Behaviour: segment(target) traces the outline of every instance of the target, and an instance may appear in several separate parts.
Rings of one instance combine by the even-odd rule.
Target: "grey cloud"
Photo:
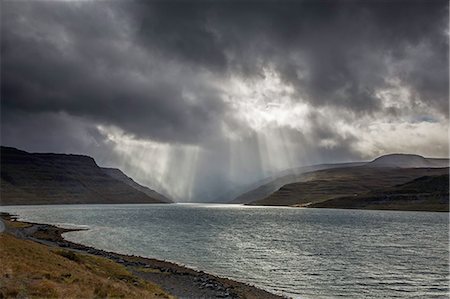
[[[227,109],[220,99],[220,93],[204,83],[195,81],[196,73],[164,62],[160,62],[150,53],[142,54],[138,45],[130,44],[128,40],[118,32],[114,32],[112,28],[122,30],[115,17],[100,11],[101,5],[77,3],[73,8],[68,4],[48,2],[21,2],[5,4],[5,9],[11,13],[4,16],[2,30],[2,107],[3,113],[13,113],[17,111],[40,112],[65,112],[69,114],[84,117],[101,123],[117,126],[140,138],[186,143],[197,142],[218,129],[217,121]],[[194,101],[188,101],[183,93],[192,86],[196,88],[193,93]],[[25,20],[18,16],[24,14]],[[80,19],[87,21],[80,23]]]
[[[141,14],[134,25],[139,28],[137,40],[147,47],[165,52],[171,58],[212,71],[229,72],[239,72],[245,76],[257,76],[262,74],[265,67],[274,67],[287,82],[297,89],[299,98],[315,106],[327,105],[341,107],[367,114],[382,109],[381,100],[376,95],[377,90],[388,87],[390,79],[399,79],[416,94],[416,99],[441,109],[447,107],[448,89],[448,37],[445,31],[448,23],[448,4],[444,1],[412,1],[270,1],[248,2],[236,1],[220,2],[200,1],[196,2],[176,1],[160,1],[137,5]],[[420,47],[425,43],[431,55],[425,55],[419,59],[411,52],[411,48]],[[409,62],[403,65],[397,65],[393,74],[389,63],[402,60]],[[448,109],[443,109],[446,116]]]
[[[113,150],[116,145],[98,130],[99,125],[116,127],[136,140],[150,140],[177,146],[198,146],[200,151],[191,190],[194,197],[211,198],[228,186],[264,177],[274,171],[291,166],[356,159],[362,155],[354,149],[361,136],[340,133],[333,122],[339,120],[351,124],[364,117],[372,121],[389,114],[390,119],[448,119],[448,2],[443,0],[343,1],[170,1],[137,1],[3,1],[1,16],[1,103],[2,143],[33,151],[53,151],[86,153],[111,166],[123,166],[130,174],[137,166]],[[305,119],[310,128],[304,131],[285,126],[256,129],[236,116],[235,106],[228,100],[228,78],[257,79],[265,75],[265,69],[273,70],[285,85],[292,86],[295,91],[290,101],[305,103],[311,112]],[[378,93],[382,89],[397,88],[396,84],[412,92],[406,103],[386,108]],[[176,171],[184,156],[175,149],[166,175],[169,182],[177,182]],[[279,150],[287,157],[270,157],[267,147],[275,145],[286,147]],[[143,181],[152,185],[151,174],[135,173]],[[240,137],[236,140],[229,139],[227,129]],[[330,115],[322,115],[314,110],[328,109]]]
[[[299,98],[315,106],[331,105],[363,113],[380,110],[382,106],[376,91],[387,86],[390,76],[396,76],[417,95],[415,99],[440,108],[447,116],[448,78],[448,44],[445,29],[448,5],[445,1],[396,1],[388,2],[366,1],[284,1],[280,2],[266,1],[256,2],[164,1],[82,2],[78,3],[6,1],[2,21],[2,86],[3,110],[63,111],[117,126],[139,137],[165,141],[197,142],[208,135],[217,133],[221,121],[227,121],[227,106],[221,101],[222,94],[209,85],[205,77],[198,77],[199,72],[220,78],[237,71],[246,76],[261,75],[263,67],[273,66],[286,82],[296,88]],[[194,85],[204,87],[195,104],[184,99],[183,89]],[[410,48],[425,44],[430,55],[412,56]],[[390,61],[403,61],[407,63],[397,65],[394,74],[388,73]],[[146,77],[146,81],[135,80],[135,76]]]
[[[136,28],[136,36],[137,42],[155,51],[162,53],[170,59],[175,59],[190,63],[195,67],[200,65],[212,70],[223,71],[227,65],[227,59],[224,51],[224,47],[211,26],[209,19],[212,7],[210,2],[202,1],[155,1],[149,2],[137,1],[132,8],[134,24]],[[138,18],[134,18],[137,14]]]
[[[25,112],[17,112],[3,115],[2,119],[1,134],[2,144],[12,145],[21,149],[33,152],[54,152],[58,153],[63,152],[81,154],[91,154],[98,157],[97,153],[106,152],[105,144],[105,137],[96,129],[95,125],[87,122],[83,119],[72,117],[64,113],[46,113],[32,114]]]

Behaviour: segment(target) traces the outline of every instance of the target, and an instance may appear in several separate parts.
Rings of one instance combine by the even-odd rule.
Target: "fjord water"
[[[173,261],[204,271],[250,283],[270,291],[301,298],[326,298],[343,297],[347,298],[406,297],[448,297],[449,262],[448,249],[448,213],[442,213],[345,210],[279,208],[275,207],[250,207],[235,205],[184,204],[154,205],[73,205],[0,207],[0,210],[15,214],[28,221],[86,227],[90,230],[66,233],[65,237],[70,240],[106,250]]]

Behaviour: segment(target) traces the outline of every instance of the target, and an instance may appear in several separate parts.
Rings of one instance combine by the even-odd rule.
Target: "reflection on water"
[[[175,204],[171,205],[85,205],[0,207],[0,210],[15,213],[28,221],[88,226],[90,230],[67,233],[66,239],[103,249],[173,261],[198,269],[250,283],[275,292],[301,298],[368,297],[442,297],[448,295],[448,214],[443,213],[307,209],[264,207],[248,207],[233,205]]]

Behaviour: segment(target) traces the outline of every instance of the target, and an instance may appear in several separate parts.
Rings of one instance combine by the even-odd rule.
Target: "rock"
[[[58,242],[60,241],[56,242],[56,245],[60,247],[63,247],[64,243],[65,242]]]

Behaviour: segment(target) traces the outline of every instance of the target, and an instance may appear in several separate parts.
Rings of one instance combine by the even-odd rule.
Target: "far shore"
[[[82,230],[61,228],[53,225],[19,221],[15,216],[1,212],[0,218],[4,226],[4,231],[0,233],[1,241],[12,243],[10,253],[5,250],[0,250],[0,260],[9,263],[4,265],[0,278],[1,284],[5,287],[3,292],[12,292],[8,294],[0,294],[6,297],[13,295],[29,297],[34,295],[45,297],[51,292],[58,297],[63,297],[69,288],[73,287],[74,280],[70,282],[67,278],[74,274],[59,263],[50,269],[29,269],[30,265],[22,265],[28,262],[20,247],[39,255],[28,263],[44,258],[42,252],[56,260],[62,256],[68,259],[67,261],[77,267],[81,266],[87,269],[88,275],[102,273],[107,273],[112,265],[127,274],[123,274],[116,280],[120,288],[115,286],[114,292],[118,292],[117,288],[128,296],[138,298],[142,296],[142,292],[148,291],[149,298],[170,298],[174,297],[203,298],[236,298],[259,299],[284,298],[253,286],[226,278],[220,277],[170,262],[130,255],[119,254],[102,250],[68,241],[63,238],[62,234],[66,232]],[[106,287],[99,297],[106,297],[118,295]],[[63,277],[52,275],[52,271],[58,271],[58,265],[66,272]],[[35,285],[45,282],[44,293],[36,293]],[[96,269],[92,271],[92,261],[88,260],[90,255],[103,262],[95,261]],[[108,278],[108,284],[115,279],[112,275]],[[92,293],[94,297],[98,297],[97,288]],[[109,266],[100,266],[107,262]],[[28,269],[30,273],[19,269]],[[99,281],[97,285],[103,283]]]
[[[422,209],[415,207],[408,208],[402,207],[393,206],[377,207],[329,207],[315,206],[314,207],[315,203],[306,203],[308,204],[286,205],[268,205],[270,204],[263,205],[243,204],[244,206],[255,207],[273,207],[290,208],[313,209],[318,209],[341,210],[350,210],[373,211],[380,211],[401,212],[411,212],[446,213],[450,212],[447,205],[445,208],[426,209]]]
[[[238,205],[248,207],[257,207],[261,208],[265,207],[276,208],[290,208],[313,209],[353,210],[378,211],[409,212],[430,212],[449,213],[449,205],[440,206],[426,205],[422,206],[412,205],[401,205],[391,204],[388,202],[366,206],[333,206],[332,204],[324,205],[328,201],[319,201],[317,202],[309,202],[301,204],[286,205],[273,203],[273,204],[234,203],[199,202],[179,202],[157,203],[77,203],[58,203],[16,204],[4,204],[0,203],[0,207],[11,207],[18,206],[22,207],[33,206],[43,206],[90,205],[94,206],[97,205],[101,206],[114,205],[193,205],[198,204],[209,205],[234,206]]]
[[[340,198],[334,198],[320,201],[295,204],[260,203],[231,203],[209,202],[178,202],[144,203],[140,202],[112,203],[106,203],[102,202],[96,203],[81,203],[77,202],[25,204],[4,204],[0,202],[0,207],[27,206],[49,206],[84,205],[168,205],[187,205],[192,204],[217,205],[224,206],[228,205],[232,206],[239,205],[247,207],[254,207],[287,208],[318,209],[349,210],[381,211],[414,212],[430,212],[449,213],[449,205],[433,202],[429,203],[422,201],[397,201],[391,202],[382,198],[371,199],[366,205],[359,205],[357,201],[352,198],[349,199],[341,197],[348,200],[339,203]]]

